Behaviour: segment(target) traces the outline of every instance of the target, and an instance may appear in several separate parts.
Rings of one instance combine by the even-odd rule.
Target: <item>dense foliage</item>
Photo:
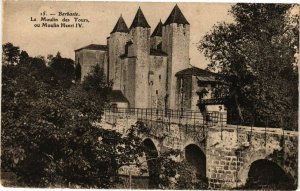
[[[95,122],[100,121],[103,109],[107,100],[104,96],[110,92],[110,85],[103,81],[93,82],[93,78],[99,79],[99,66],[87,77],[88,81],[84,83],[94,88],[93,92],[84,88],[79,84],[70,84],[73,77],[71,73],[65,74],[65,66],[72,70],[71,60],[61,58],[60,55],[52,58],[50,67],[46,66],[45,61],[41,58],[31,58],[24,50],[18,57],[18,63],[2,65],[2,93],[1,152],[2,170],[15,173],[18,178],[18,182],[30,187],[63,186],[77,185],[83,187],[91,187],[106,188],[113,187],[118,180],[118,175],[117,171],[121,166],[133,161],[140,153],[140,141],[132,127],[125,136],[115,131],[100,128]]]
[[[7,65],[8,64],[14,64],[18,63],[20,54],[20,50],[19,47],[14,46],[12,43],[7,43],[2,46],[2,60],[3,64]],[[25,52],[21,52],[24,53],[21,55],[24,55]],[[26,52],[27,56],[29,55]]]
[[[291,4],[238,4],[233,6],[230,12],[234,19],[234,23],[222,23],[215,25],[210,33],[206,34],[200,43],[199,50],[201,50],[210,61],[209,70],[215,71],[220,74],[220,79],[226,85],[227,93],[227,105],[229,110],[229,114],[237,114],[239,120],[244,121],[251,120],[255,120],[259,123],[264,123],[268,120],[270,126],[273,122],[274,127],[280,125],[282,116],[296,114],[293,116],[289,116],[288,121],[297,121],[298,101],[298,74],[297,57],[299,54],[299,7]]]
[[[66,87],[70,87],[72,84],[72,83],[76,78],[74,63],[75,62],[71,59],[67,58],[63,58],[60,54],[60,52],[59,51],[55,57],[51,56],[53,55],[48,55],[49,63],[48,63],[51,68],[53,69],[56,76],[56,78],[62,86]]]
[[[207,178],[196,172],[197,167],[185,160],[177,160],[173,157],[178,157],[180,151],[176,150],[171,150],[162,154],[158,158],[158,163],[156,164],[160,165],[160,174],[158,182],[159,182],[159,188],[162,189],[174,189],[179,190],[184,189],[203,190],[208,188],[208,182]]]
[[[84,77],[84,80],[82,84],[83,89],[91,95],[92,95],[101,99],[103,99],[103,104],[104,102],[106,103],[108,102],[108,98],[107,97],[110,93],[111,92],[112,82],[107,82],[107,80],[103,70],[99,65],[95,65],[92,69],[92,74],[94,75],[88,75]]]

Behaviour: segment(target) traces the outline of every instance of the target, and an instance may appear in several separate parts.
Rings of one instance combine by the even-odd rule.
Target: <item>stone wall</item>
[[[134,58],[125,58],[122,64],[123,64],[123,86],[123,92],[126,98],[128,99],[129,103],[129,107],[133,108],[137,105],[135,105],[136,85],[135,87],[136,80],[135,76],[136,72],[136,58],[132,57]]]
[[[168,100],[170,109],[176,109],[175,95],[176,91],[176,79],[175,74],[179,71],[185,69],[189,67],[189,50],[190,34],[190,30],[189,25],[185,25],[173,23],[169,25],[163,26],[162,43],[162,50],[168,54],[168,68],[167,72],[168,90],[169,97]]]
[[[128,33],[119,32],[115,32],[110,35],[109,41],[108,46],[109,44],[109,79],[114,81],[113,82],[113,89],[116,90],[122,90],[123,85],[122,76],[122,68],[120,55],[124,54],[125,52],[125,45],[128,40]]]
[[[182,109],[187,110],[191,110],[191,106],[192,88],[193,87],[192,80],[192,76],[182,76],[184,77],[179,77],[177,78],[176,89],[176,94],[175,98],[176,107],[178,110]]]
[[[122,78],[121,79],[122,83],[121,90],[126,98],[128,99],[127,95],[128,87],[128,77],[129,79],[128,72],[128,58],[124,57],[125,58],[121,58],[121,64],[122,72],[121,70],[122,76],[121,74]]]
[[[149,76],[150,80],[149,87],[149,94],[148,99],[149,101],[148,108],[154,108],[163,109],[165,108],[166,84],[166,79],[167,61],[167,57],[163,56],[150,56],[150,69]]]
[[[191,110],[195,111],[199,110],[199,107],[197,105],[199,98],[199,97],[197,94],[198,85],[197,84],[197,80],[196,76],[188,75],[186,76],[178,76],[176,80],[177,80],[176,87],[176,92],[175,96],[176,100],[176,108],[179,109],[183,108],[185,110]]]
[[[158,152],[162,152],[168,149],[178,149],[182,151],[190,144],[196,144],[205,154],[205,143],[206,129],[198,125],[194,125],[192,121],[187,121],[181,120],[181,124],[170,122],[166,118],[164,122],[152,120],[144,121],[145,125],[152,130],[147,134],[141,136],[145,139],[146,137],[151,139],[157,147]]]
[[[150,28],[137,27],[131,29],[130,34],[132,37],[133,57],[136,57],[135,72],[136,73],[132,73],[132,76],[135,77],[135,101],[134,105],[139,107],[140,108],[147,108],[148,106],[148,95],[149,83],[148,79],[149,67],[150,43]]]
[[[153,36],[155,37],[151,37],[150,41],[151,45],[151,48],[156,49],[158,49],[158,45],[162,42],[162,37],[158,36]]]
[[[282,168],[286,173],[297,181],[297,168],[295,168],[298,160],[297,157],[297,142],[298,134],[295,132],[290,132],[286,131],[285,136],[282,129],[260,128],[243,127],[233,126],[230,126],[222,128],[218,127],[209,128],[207,140],[206,154],[207,160],[207,174],[209,181],[209,187],[215,189],[227,189],[240,187],[246,184],[250,167],[253,162],[260,159],[266,159],[274,162]]]
[[[198,87],[199,89],[198,84],[198,80],[196,76],[192,76],[192,80],[191,95],[191,108],[189,109],[196,111],[198,110],[199,112],[199,106],[198,108],[197,104],[199,100],[199,95],[197,93]]]
[[[142,120],[146,127],[150,129],[149,133],[140,135],[141,139],[150,138],[156,147],[156,148],[159,153],[166,149],[171,148],[175,149],[184,150],[187,145],[193,144],[198,145],[205,154],[205,139],[207,132],[207,128],[203,127],[202,122],[185,119],[171,120],[167,118],[161,119],[155,118],[154,115],[151,121],[150,117],[146,120]],[[116,117],[115,117],[113,112],[109,114],[105,114],[104,117],[102,127],[108,128],[112,127],[121,132],[125,132],[127,128],[135,124],[137,121],[136,115],[126,115],[126,114]]]
[[[75,64],[76,64],[80,63],[81,67],[81,82],[87,74],[90,73],[91,70],[93,65],[99,64],[101,68],[103,68],[105,75],[107,75],[107,53],[106,51],[98,50],[94,50],[82,49],[82,50],[75,52]]]
[[[199,121],[193,121],[178,118],[178,121],[170,120],[167,118],[156,118],[156,120],[142,120],[151,132],[139,135],[143,139],[151,139],[159,154],[171,148],[181,150],[184,154],[187,145],[195,145],[199,147],[206,156],[206,173],[209,183],[209,188],[214,189],[224,189],[241,188],[246,184],[250,167],[253,162],[261,159],[265,159],[274,163],[280,167],[284,171],[287,176],[292,178],[296,186],[298,179],[298,132],[288,131],[284,131],[279,128],[264,128],[244,126],[234,126],[230,125],[222,126],[220,124],[210,127],[204,125]],[[136,122],[138,120],[133,116],[125,116],[118,119],[107,118],[116,129],[125,129]],[[183,153],[177,160],[185,159]]]

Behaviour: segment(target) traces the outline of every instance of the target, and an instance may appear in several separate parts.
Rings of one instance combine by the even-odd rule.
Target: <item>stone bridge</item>
[[[160,111],[153,109],[117,109],[113,111],[106,111],[101,125],[108,128],[114,128],[118,131],[124,132],[138,121],[143,122],[150,131],[141,135],[145,145],[147,145],[156,151],[158,155],[170,148],[182,150],[182,158],[191,161],[196,162],[196,167],[203,176],[207,177],[208,183],[208,188],[215,189],[250,188],[259,184],[261,188],[270,188],[271,184],[282,181],[285,189],[296,189],[298,180],[298,132],[284,130],[280,128],[268,128],[232,125],[226,124],[226,113],[207,113],[205,119],[200,112],[186,111]]]

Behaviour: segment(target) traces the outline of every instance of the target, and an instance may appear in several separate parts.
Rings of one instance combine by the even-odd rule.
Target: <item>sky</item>
[[[3,1],[3,43],[12,42],[15,46],[19,46],[21,50],[26,50],[30,56],[47,56],[49,53],[54,55],[59,51],[63,57],[75,58],[74,50],[90,44],[106,44],[106,39],[109,35],[121,14],[129,28],[139,6],[140,6],[151,28],[152,33],[160,19],[164,22],[171,12],[176,3],[172,2],[165,3],[117,2],[67,2],[41,1],[37,2],[9,1]],[[197,45],[203,36],[211,30],[214,24],[221,22],[232,22],[232,16],[227,13],[232,4],[204,3],[177,3],[186,18],[190,24],[190,64],[201,68],[205,68],[209,62],[199,50],[197,50]],[[48,15],[47,18],[51,18],[50,13],[58,14],[58,12],[76,12],[80,14],[80,18],[89,20],[89,23],[83,23],[84,28],[53,28],[33,27],[40,19],[40,14],[45,11]],[[37,22],[31,21],[31,17],[37,19]],[[73,17],[68,17],[73,22]],[[63,18],[55,16],[59,19]]]

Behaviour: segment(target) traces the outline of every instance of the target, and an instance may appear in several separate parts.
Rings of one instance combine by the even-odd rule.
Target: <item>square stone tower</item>
[[[167,75],[167,104],[168,104],[167,108],[172,109],[180,109],[176,107],[176,79],[175,75],[177,72],[187,68],[189,68],[189,61],[190,63],[189,54],[190,30],[190,24],[186,19],[177,5],[176,5],[167,19],[163,26],[162,33],[162,50],[168,54]]]

